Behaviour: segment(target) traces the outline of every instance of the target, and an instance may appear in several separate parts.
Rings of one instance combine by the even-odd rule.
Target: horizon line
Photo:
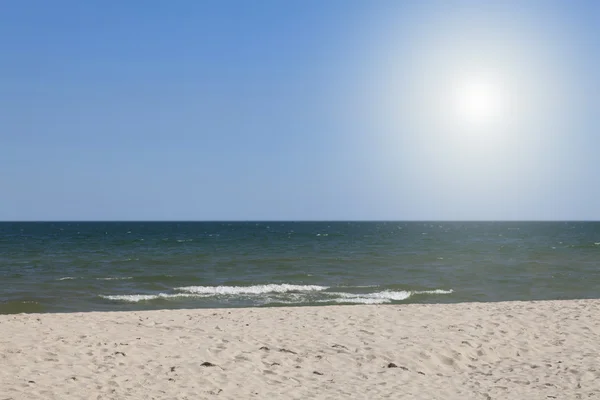
[[[600,219],[495,219],[388,219],[334,219],[330,220],[294,219],[234,219],[174,220],[105,220],[82,219],[80,220],[0,220],[0,223],[264,223],[266,222],[273,223],[346,223],[350,222],[373,223],[402,223],[406,222],[437,223],[459,223],[496,222],[500,223],[507,222],[551,222],[555,223],[566,222],[600,222]]]

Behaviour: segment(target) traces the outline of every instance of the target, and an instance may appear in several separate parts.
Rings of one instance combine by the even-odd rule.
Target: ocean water
[[[600,223],[592,222],[185,222],[117,222],[9,223],[0,223],[0,313],[101,311],[188,308],[256,307],[349,304],[389,304],[593,298],[600,298]]]

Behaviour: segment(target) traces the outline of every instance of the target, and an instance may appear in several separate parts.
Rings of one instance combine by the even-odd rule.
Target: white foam
[[[401,291],[397,292],[393,291],[384,291],[382,292],[374,293],[367,297],[377,299],[383,299],[399,301],[404,300],[408,298],[412,295],[412,293],[407,291]]]
[[[438,289],[434,289],[436,290],[415,291],[411,292],[414,294],[450,294],[454,292],[452,289],[448,290]]]
[[[172,294],[160,293],[156,295],[133,294],[131,295],[101,295],[99,296],[105,299],[117,301],[134,302],[146,301],[160,299],[182,298],[191,297],[207,297],[195,294],[185,294],[187,293]]]
[[[137,294],[139,295],[101,295],[99,296],[105,299],[119,301],[136,302],[156,299],[160,297],[156,295],[141,295]]]
[[[339,303],[370,304],[376,304],[389,303],[393,300],[382,298],[375,298],[363,297],[369,295],[354,295],[347,293],[326,293],[327,295],[342,296],[326,299],[314,300],[307,297],[306,295],[295,293],[293,294],[286,294],[285,297],[267,297],[260,303],[265,304],[286,304],[293,305],[316,302],[317,303]]]
[[[133,277],[108,277],[104,278],[96,278],[96,280],[124,280],[133,279]]]
[[[175,290],[198,294],[221,295],[253,294],[276,293],[281,293],[303,291],[301,292],[314,291],[320,291],[328,289],[326,286],[310,285],[274,284],[265,284],[267,285],[243,286],[192,286],[175,288]]]
[[[159,299],[188,298],[204,298],[219,295],[260,295],[273,293],[275,297],[268,296],[259,298],[259,302],[263,304],[275,303],[288,304],[297,304],[316,301],[309,292],[320,292],[329,288],[324,286],[310,285],[271,284],[244,287],[238,286],[200,286],[180,287],[175,289],[186,293],[167,294],[163,293],[150,295],[146,294],[116,295],[101,295],[101,297],[109,300],[131,302],[149,301]],[[320,303],[344,303],[367,304],[380,304],[406,300],[414,295],[429,294],[452,294],[453,290],[434,289],[436,290],[412,291],[393,291],[389,290],[372,293],[363,293],[359,294],[343,292],[324,292],[319,295],[320,299],[315,302]],[[322,298],[324,294],[328,298]]]
[[[364,302],[370,300],[375,300],[380,303],[385,302],[389,302],[393,300],[397,301],[401,301],[406,299],[410,297],[412,293],[408,291],[382,291],[382,292],[359,294],[348,293],[342,292],[331,292],[326,294],[340,297],[337,299],[328,300],[326,301],[347,302]]]
[[[330,292],[325,294],[339,297],[332,299],[319,301],[322,302],[355,303],[370,304],[375,304],[388,303],[392,301],[402,301],[407,299],[413,295],[428,294],[449,294],[453,293],[453,290],[449,290],[435,289],[437,290],[415,291],[383,291],[374,293],[358,294],[339,292]]]
[[[56,280],[62,281],[65,280],[73,280],[78,278],[75,277],[63,277]]]

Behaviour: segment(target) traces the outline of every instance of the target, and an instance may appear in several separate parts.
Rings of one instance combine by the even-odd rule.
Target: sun
[[[504,113],[506,106],[506,97],[501,85],[491,79],[479,78],[471,78],[460,81],[456,86],[451,101],[455,116],[462,125],[471,128],[482,128],[492,126],[500,122],[505,117]]]

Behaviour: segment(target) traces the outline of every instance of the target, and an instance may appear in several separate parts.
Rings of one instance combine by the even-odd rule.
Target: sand
[[[448,305],[335,306],[323,307],[154,311],[101,313],[0,315],[0,399],[307,399],[376,399],[380,398],[407,399],[577,399],[600,398],[600,300],[488,303]]]

